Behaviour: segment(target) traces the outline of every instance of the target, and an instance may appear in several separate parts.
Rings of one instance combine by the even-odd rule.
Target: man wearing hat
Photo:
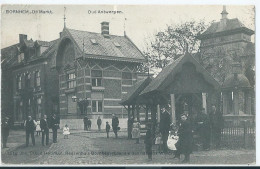
[[[161,118],[159,126],[160,131],[162,135],[163,147],[164,154],[165,152],[166,154],[168,150],[167,143],[170,127],[171,121],[171,119],[170,115],[164,106],[162,109],[162,111]]]
[[[9,118],[7,117],[5,117],[4,122],[3,120],[1,131],[2,129],[2,136],[3,148],[8,148],[7,145],[7,141],[9,134],[10,125]]]

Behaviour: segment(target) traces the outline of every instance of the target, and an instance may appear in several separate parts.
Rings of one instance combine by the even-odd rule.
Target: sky
[[[19,42],[19,34],[26,34],[28,39],[49,41],[59,38],[59,32],[63,31],[64,23],[64,12],[66,17],[66,26],[67,28],[101,33],[101,27],[100,23],[107,20],[110,24],[110,34],[119,35],[123,35],[125,30],[127,35],[136,45],[141,50],[145,49],[147,43],[156,32],[164,30],[166,25],[177,24],[187,21],[196,20],[194,21],[205,20],[206,22],[219,21],[221,17],[221,13],[223,6],[217,5],[137,5],[64,5],[3,5],[1,15],[1,34],[2,38],[1,43],[1,49]],[[227,5],[226,8],[228,12],[228,18],[237,18],[246,26],[253,30],[254,30],[254,13],[253,6],[245,5],[235,5],[237,6]],[[121,11],[120,13],[114,14],[105,14],[95,13],[99,10],[111,11]],[[19,14],[17,13],[11,13],[10,10],[27,10],[32,13]],[[51,11],[53,14],[36,14],[32,12],[39,11],[40,10],[47,11]],[[64,11],[64,7],[66,7],[65,13]]]

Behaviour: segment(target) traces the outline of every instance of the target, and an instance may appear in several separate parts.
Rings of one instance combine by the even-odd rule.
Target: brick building
[[[56,69],[51,70],[51,66],[50,62],[55,55],[57,40],[49,42],[43,41],[33,41],[32,39],[28,40],[27,35],[21,34],[19,36],[19,43],[12,45],[1,50],[2,60],[2,97],[1,101],[2,109],[2,115],[4,114],[10,116],[15,125],[21,125],[29,114],[35,119],[41,118],[43,114],[51,115],[53,113],[58,113],[58,77]]]
[[[57,50],[56,60],[53,60],[52,66],[55,67],[58,72],[59,80],[59,93],[60,109],[61,127],[67,123],[70,125],[70,128],[79,128],[83,129],[83,119],[86,114],[92,121],[93,127],[95,128],[97,116],[99,116],[103,119],[102,128],[105,126],[105,121],[110,121],[112,117],[112,114],[116,114],[120,119],[120,128],[126,128],[127,111],[119,103],[128,90],[138,79],[137,69],[140,64],[145,61],[144,56],[131,40],[125,35],[123,36],[109,35],[109,22],[101,22],[101,34],[97,33],[75,30],[64,27],[63,31],[60,34],[60,38]],[[83,112],[73,98],[77,98],[79,100],[87,99],[89,104]]]

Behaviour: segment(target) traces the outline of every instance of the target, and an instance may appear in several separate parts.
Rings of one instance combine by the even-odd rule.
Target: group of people
[[[117,116],[116,117],[114,113],[112,116],[112,128],[115,135],[115,138],[118,138],[118,133],[117,133],[120,129],[119,124],[119,120]],[[111,127],[108,121],[106,123],[106,128],[107,138],[109,138],[109,134]]]
[[[181,114],[180,119],[176,126],[177,130],[176,132],[178,136],[178,140],[175,144],[176,149],[174,158],[180,159],[180,154],[184,154],[185,157],[182,163],[188,163],[190,160],[190,155],[193,149],[193,138],[194,132],[199,135],[200,141],[202,144],[204,150],[209,150],[210,146],[210,138],[213,138],[213,142],[216,148],[219,148],[220,144],[221,129],[223,125],[223,119],[221,114],[217,111],[216,106],[213,105],[211,111],[209,115],[205,113],[205,108],[200,111],[195,119],[191,119],[188,114]],[[162,108],[162,111],[159,126],[160,138],[162,141],[162,149],[165,154],[169,151],[167,143],[169,134],[171,130],[171,119],[170,115],[167,111],[166,108]],[[154,142],[152,132],[151,125],[149,122],[147,125],[147,130],[145,139],[146,151],[150,160],[152,159],[152,146]]]
[[[84,124],[84,130],[91,130],[91,127],[92,123],[90,119],[86,116],[85,116],[83,120]]]
[[[24,125],[26,133],[26,147],[28,147],[29,143],[29,139],[31,136],[32,143],[34,147],[35,145],[35,131],[37,127],[37,133],[39,136],[38,132],[40,133],[41,130],[42,134],[42,145],[48,145],[49,143],[49,129],[52,129],[53,135],[53,143],[57,143],[57,131],[59,128],[59,120],[55,114],[49,118],[47,118],[47,115],[44,115],[42,119],[41,118],[40,123],[37,121],[33,120],[31,116],[28,116],[28,118],[24,123]],[[40,132],[39,130],[39,124],[40,125]]]
[[[118,132],[120,129],[119,125],[119,121],[118,117],[113,114],[112,117],[112,128],[115,135],[115,138],[118,138]],[[91,121],[86,115],[83,120],[84,122],[84,130],[90,130],[91,128]],[[109,138],[109,135],[111,127],[108,121],[107,120],[105,129],[107,134],[107,138]],[[102,131],[101,130],[102,121],[99,115],[97,121],[98,131]]]

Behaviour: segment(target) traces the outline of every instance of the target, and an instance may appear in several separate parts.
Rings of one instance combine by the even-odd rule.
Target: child
[[[151,160],[152,160],[152,147],[153,141],[151,129],[151,124],[148,123],[147,126],[147,130],[145,138],[145,146],[146,152],[148,156],[148,159]]]
[[[68,135],[70,134],[69,129],[67,123],[63,129],[63,131],[64,139],[68,139]]]
[[[38,119],[36,123],[36,131],[37,137],[39,135],[40,136],[41,129],[40,124],[40,119]]]
[[[109,134],[110,128],[109,122],[106,122],[106,128],[107,138],[109,138]]]

